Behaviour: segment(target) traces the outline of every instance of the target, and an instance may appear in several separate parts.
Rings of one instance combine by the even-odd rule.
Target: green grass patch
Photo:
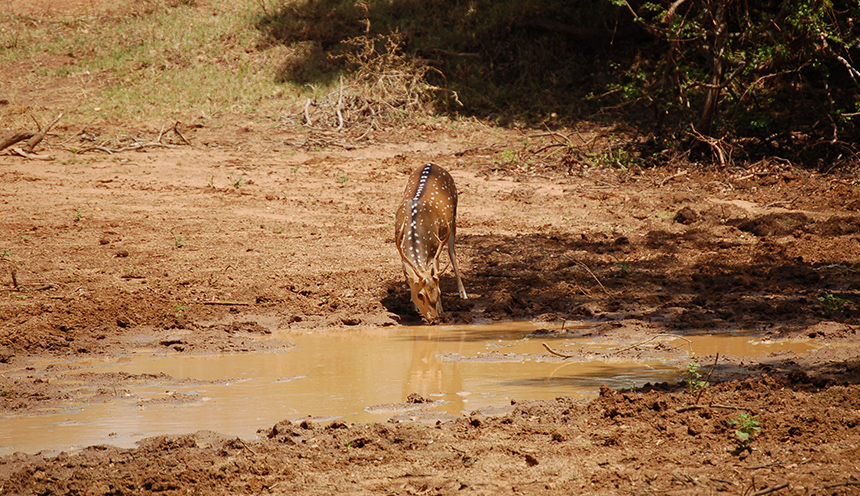
[[[65,87],[76,100],[50,103],[50,95],[45,95],[51,107],[74,107],[91,118],[94,112],[109,121],[146,120],[172,118],[188,120],[199,117],[211,117],[226,113],[274,115],[283,106],[282,97],[294,100],[301,91],[298,87],[276,81],[278,60],[283,57],[284,47],[262,44],[263,36],[254,26],[254,19],[259,16],[260,2],[248,0],[200,2],[163,1],[125,2],[103,13],[91,13],[50,22],[30,20],[0,13],[0,47],[0,68],[23,67],[16,80],[6,82],[18,87],[35,86]],[[68,112],[65,122],[74,120],[75,112]]]
[[[230,113],[263,118],[297,112],[306,98],[323,99],[343,84],[357,99],[356,110],[385,96],[407,118],[427,109],[423,100],[435,100],[436,111],[453,115],[489,117],[504,122],[543,119],[549,112],[574,113],[583,105],[573,90],[583,85],[583,50],[562,33],[526,23],[530,19],[574,18],[591,25],[615,7],[601,1],[574,8],[564,2],[482,1],[468,3],[352,1],[342,0],[118,0],[76,15],[42,20],[0,12],[0,69],[20,68],[4,86],[50,88],[40,106],[67,111],[63,123],[88,122],[94,115],[117,122],[218,117]],[[0,109],[2,120],[24,113]],[[379,70],[380,78],[367,77],[367,69]],[[358,84],[351,84],[350,75],[358,75]],[[23,107],[36,106],[33,101],[20,103]]]

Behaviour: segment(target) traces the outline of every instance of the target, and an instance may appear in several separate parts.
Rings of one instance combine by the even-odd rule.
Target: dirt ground
[[[661,334],[743,331],[768,339],[806,339],[822,347],[808,354],[783,353],[760,358],[721,356],[701,396],[677,384],[647,385],[632,392],[603,388],[594,400],[516,401],[502,413],[475,412],[451,422],[427,423],[400,417],[374,425],[289,420],[260,428],[258,440],[241,440],[213,432],[149,437],[132,450],[100,445],[57,455],[19,453],[0,458],[0,494],[646,494],[860,494],[860,354],[858,328],[860,233],[858,176],[818,174],[774,160],[743,169],[716,170],[686,163],[684,168],[586,168],[581,163],[511,160],[511,152],[552,140],[542,130],[493,128],[477,122],[438,120],[389,129],[360,144],[325,142],[314,131],[286,125],[223,121],[179,127],[188,144],[168,132],[161,145],[109,154],[90,147],[103,130],[95,127],[82,134],[61,122],[40,146],[53,160],[28,160],[4,151],[0,159],[0,419],[28,415],[87,395],[108,403],[132,376],[92,377],[91,389],[55,385],[44,359],[119,356],[141,347],[181,354],[254,352],[271,328],[323,331],[333,328],[417,324],[393,241],[393,214],[410,169],[431,161],[451,170],[460,192],[457,250],[469,300],[459,300],[451,271],[442,277],[445,324],[535,319],[556,332],[566,320],[600,323],[592,332],[631,345]],[[584,151],[611,131],[594,126],[562,131]],[[743,445],[734,431],[741,411],[755,415],[761,429]],[[161,124],[126,132],[141,143],[155,141]],[[11,7],[37,9],[42,4],[15,0]],[[645,359],[656,348],[642,345],[633,348]],[[700,357],[706,372],[717,357]]]

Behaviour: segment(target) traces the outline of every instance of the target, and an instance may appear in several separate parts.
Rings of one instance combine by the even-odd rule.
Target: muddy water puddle
[[[691,356],[713,354],[741,356],[762,356],[787,350],[797,353],[811,351],[813,345],[803,341],[763,341],[743,335],[668,337],[662,341],[676,350],[673,358],[563,360],[547,354],[544,343],[557,350],[602,353],[620,345],[592,336],[532,334],[542,326],[529,323],[508,323],[479,326],[448,326],[357,329],[302,333],[278,331],[267,338],[296,344],[278,351],[199,356],[140,352],[121,358],[83,361],[67,364],[73,371],[58,378],[69,386],[103,377],[135,378],[107,388],[108,400],[80,401],[61,411],[0,419],[0,453],[72,450],[97,443],[131,447],[143,437],[208,430],[253,439],[258,429],[269,427],[284,419],[296,420],[311,417],[319,421],[384,422],[395,415],[416,412],[439,418],[510,406],[511,400],[552,399],[560,396],[585,397],[595,394],[601,384],[622,388],[678,379]],[[414,393],[432,401],[432,405],[408,403],[407,398]]]

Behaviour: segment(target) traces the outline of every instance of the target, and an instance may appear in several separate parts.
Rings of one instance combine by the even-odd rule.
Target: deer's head
[[[412,300],[419,312],[428,323],[432,324],[437,320],[442,313],[441,294],[439,286],[439,275],[434,269],[434,267],[427,271],[416,270],[410,266],[406,272],[408,285],[410,286]]]
[[[442,312],[441,295],[439,280],[441,272],[439,266],[439,257],[448,238],[442,240],[433,232],[433,237],[436,243],[435,254],[423,263],[419,263],[411,256],[406,255],[401,245],[407,238],[396,239],[397,247],[400,254],[407,282],[410,288],[412,301],[425,320],[431,324],[438,320]]]

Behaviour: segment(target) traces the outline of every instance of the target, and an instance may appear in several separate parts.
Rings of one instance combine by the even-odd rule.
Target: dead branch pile
[[[50,129],[62,118],[63,114],[61,112],[53,121],[43,128],[34,117],[39,132],[18,132],[0,141],[0,150],[7,148],[21,141],[27,140],[23,147],[10,148],[11,151],[23,157],[32,159],[51,160],[52,156],[35,154],[34,152],[35,148],[44,138]]]
[[[430,103],[441,94],[459,104],[456,94],[427,83],[427,73],[438,70],[406,57],[402,52],[402,34],[397,33],[371,37],[364,35],[347,40],[346,44],[351,48],[340,56],[353,70],[340,78],[337,89],[319,98],[306,100],[302,111],[289,117],[316,131],[336,131],[358,141],[365,139],[373,130],[380,130],[406,117],[430,112]]]
[[[170,129],[163,126],[155,140],[142,140],[136,137],[131,137],[127,136],[115,138],[105,138],[87,133],[82,131],[78,133],[80,136],[80,142],[89,144],[76,151],[82,153],[94,151],[98,151],[106,153],[110,155],[127,151],[141,151],[147,148],[159,147],[162,148],[177,148],[182,145],[190,145],[190,143],[181,133],[179,129],[180,122],[176,121]],[[172,139],[166,142],[169,132],[172,132]]]

